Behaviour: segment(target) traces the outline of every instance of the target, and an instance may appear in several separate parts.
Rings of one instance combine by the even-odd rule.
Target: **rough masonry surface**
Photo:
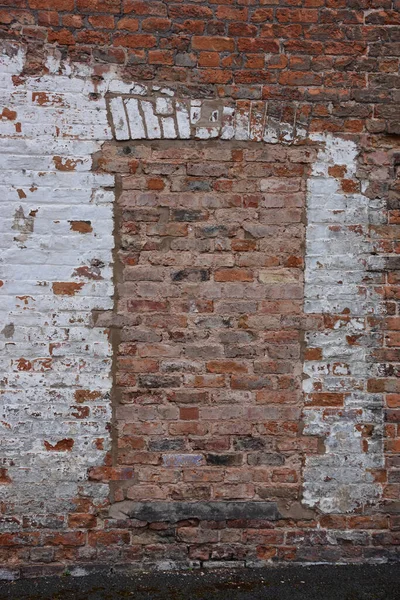
[[[1,46],[0,93],[0,184],[2,192],[1,313],[0,576],[7,579],[68,572],[77,575],[110,566],[121,569],[191,568],[299,562],[377,562],[398,560],[400,522],[399,297],[399,0],[214,1],[209,3],[129,0],[5,0],[0,10]]]

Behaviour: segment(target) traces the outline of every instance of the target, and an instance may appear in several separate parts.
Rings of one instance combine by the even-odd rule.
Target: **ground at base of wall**
[[[137,600],[181,600],[189,598],[193,600],[262,600],[397,600],[399,596],[400,572],[398,563],[389,565],[321,565],[258,569],[230,569],[205,572],[201,571],[181,573],[147,573],[130,576],[119,574],[98,574],[82,577],[46,578],[3,583],[0,587],[0,600],[51,600],[98,600],[130,598]]]

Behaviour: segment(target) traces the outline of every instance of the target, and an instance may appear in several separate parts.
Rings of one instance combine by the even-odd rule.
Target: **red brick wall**
[[[399,421],[399,108],[400,6],[398,0],[229,0],[210,3],[126,0],[7,0],[0,8],[2,34],[0,150],[7,264],[0,286],[5,308],[1,315],[2,368],[1,425],[5,430],[0,466],[0,575],[9,578],[85,568],[177,566],[254,565],[269,562],[367,562],[397,560],[399,547],[400,438]],[[193,118],[187,134],[137,136],[125,104],[133,96],[155,108],[155,98],[172,98],[169,118],[177,124],[178,112],[202,105],[199,128]],[[224,137],[225,115],[232,132]]]
[[[59,46],[63,55],[79,61],[124,65],[126,76],[135,79],[176,82],[204,86],[216,85],[219,95],[287,100],[312,103],[316,129],[320,129],[320,120],[330,119],[324,127],[330,131],[360,132],[367,125],[373,132],[387,128],[397,132],[398,109],[392,103],[398,102],[399,76],[399,41],[400,7],[398,1],[348,0],[271,0],[267,2],[226,0],[206,3],[128,0],[7,0],[0,11],[4,34],[13,39],[31,42],[32,55],[27,66],[33,73],[41,68],[38,50],[44,43]]]
[[[270,499],[299,498],[302,458],[301,449],[316,450],[317,439],[301,437],[300,424],[302,405],[301,382],[302,377],[304,224],[306,178],[314,149],[284,148],[219,142],[151,145],[125,145],[104,147],[104,167],[109,155],[112,166],[121,153],[131,151],[120,160],[121,180],[119,235],[118,319],[123,322],[118,349],[116,382],[118,445],[118,466],[134,465],[135,482],[124,482],[115,499],[154,500]]]

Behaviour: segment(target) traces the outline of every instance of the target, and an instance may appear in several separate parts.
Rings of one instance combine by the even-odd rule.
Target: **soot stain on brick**
[[[24,208],[20,206],[15,210],[13,222],[12,229],[20,233],[14,239],[18,244],[20,248],[26,248],[25,243],[34,230],[34,220],[38,211],[39,210],[30,210],[29,214],[25,216]]]
[[[182,270],[177,271],[171,274],[171,278],[173,282],[180,282],[184,281],[193,282],[197,282],[208,281],[210,278],[210,270],[206,269],[187,268]]]
[[[0,485],[7,485],[11,483],[13,482],[8,474],[8,469],[6,468],[0,468]]]
[[[5,325],[1,333],[8,339],[13,337],[15,331],[15,327],[13,323],[8,323],[10,324]]]

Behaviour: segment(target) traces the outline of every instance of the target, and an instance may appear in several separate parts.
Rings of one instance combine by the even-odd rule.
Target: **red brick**
[[[259,39],[247,38],[240,38],[238,41],[238,50],[241,52],[256,52],[279,53],[279,42],[275,40],[271,40],[258,38]]]
[[[235,71],[235,83],[240,84],[255,84],[256,82],[269,83],[274,83],[276,80],[276,75],[270,72],[265,69],[261,70],[245,71]]]
[[[272,21],[274,16],[274,12],[273,8],[258,8],[253,11],[251,17],[251,21],[257,23],[262,23],[268,21]]]
[[[291,53],[311,55],[320,55],[324,53],[324,46],[322,42],[311,41],[305,40],[290,40],[284,42],[283,46],[284,45],[286,52]]]
[[[344,400],[344,394],[338,393],[324,393],[314,393],[310,394],[310,402],[307,402],[307,405],[312,406],[343,406]]]
[[[220,55],[216,52],[202,52],[199,54],[198,65],[201,67],[218,67],[220,63]]]
[[[389,347],[395,347],[400,346],[400,332],[394,331],[388,331],[390,332],[386,332],[386,345]]]
[[[228,71],[223,71],[219,69],[204,69],[199,72],[199,77],[198,79],[200,83],[206,83],[213,84],[211,83],[220,84],[224,84],[229,83],[232,79],[232,74]]]
[[[75,513],[68,516],[68,527],[74,529],[91,529],[97,527],[97,520],[96,516],[90,514],[82,513]]]
[[[198,420],[199,418],[199,409],[196,407],[180,407],[180,419],[185,420]]]
[[[314,9],[303,9],[281,8],[276,9],[276,17],[278,22],[285,23],[314,23],[318,22],[318,11]]]
[[[235,47],[235,43],[232,38],[220,37],[205,37],[194,36],[192,39],[192,46],[193,50],[200,50],[221,52],[234,51]]]
[[[123,13],[133,13],[141,16],[142,15],[167,16],[167,8],[165,3],[157,0],[123,0]]]
[[[245,7],[235,8],[227,5],[217,6],[216,14],[217,18],[223,20],[225,19],[229,21],[231,20],[236,21],[246,21],[248,17],[248,9]]]
[[[151,35],[147,34],[138,34],[136,35],[117,35],[114,37],[113,44],[116,46],[121,46],[129,48],[152,48],[156,45],[157,41],[155,37]]]
[[[48,43],[57,43],[61,45],[75,45],[75,39],[73,33],[66,29],[62,29],[57,31],[48,31]]]
[[[114,27],[114,17],[112,16],[90,16],[88,19],[89,23],[91,24],[93,28],[108,29],[113,29]]]
[[[80,29],[83,25],[83,19],[81,15],[63,15],[62,18],[62,24],[64,27]]]
[[[174,65],[174,56],[173,52],[166,50],[154,50],[149,52],[148,56],[150,64],[159,64]]]
[[[56,532],[44,535],[43,540],[44,545],[56,546],[69,546],[74,547],[81,546],[85,545],[86,539],[86,533],[81,531],[76,531],[72,532]]]
[[[90,481],[99,481],[103,482],[110,481],[119,481],[132,479],[134,475],[133,469],[124,467],[92,467],[89,471],[88,475]]]
[[[5,533],[0,534],[0,547],[4,547],[8,549],[12,547],[36,546],[40,545],[41,539],[40,532],[36,531],[36,532]]]
[[[316,360],[322,360],[322,349],[320,348],[307,348],[305,352],[305,360],[311,360],[309,361]]]
[[[124,17],[119,20],[117,24],[117,29],[132,31],[137,31],[139,27],[139,22],[137,18]]]
[[[187,20],[180,22],[173,22],[172,27],[172,31],[175,33],[181,33],[185,35],[192,34],[192,35],[196,34],[198,35],[203,33],[205,29],[205,22],[200,20],[185,19]]]
[[[103,33],[101,32],[84,30],[77,33],[77,42],[82,43],[88,44],[105,45],[109,43],[110,38],[108,33]]]
[[[400,523],[396,515],[400,485],[400,384],[397,376],[400,359],[399,274],[395,257],[400,254],[397,164],[399,43],[396,37],[399,1],[296,0],[214,0],[210,3],[148,0],[4,0],[0,19],[10,35],[28,43],[22,74],[12,76],[18,103],[3,109],[2,120],[20,136],[26,133],[20,101],[26,94],[26,77],[57,82],[57,74],[42,78],[48,69],[46,42],[72,47],[59,50],[74,72],[77,61],[94,74],[84,89],[92,106],[87,121],[64,118],[76,94],[28,92],[37,114],[46,108],[56,109],[61,129],[68,120],[68,136],[78,148],[75,126],[90,138],[94,115],[115,62],[123,82],[150,81],[148,95],[168,95],[159,88],[173,86],[178,100],[206,99],[201,125],[209,125],[207,110],[218,109],[218,129],[222,104],[235,104],[261,142],[232,141],[104,141],[94,155],[92,170],[116,176],[115,222],[115,307],[105,314],[96,308],[90,320],[109,341],[114,351],[112,399],[104,382],[110,367],[108,356],[91,376],[94,384],[83,390],[88,358],[107,351],[107,345],[81,338],[81,322],[73,320],[62,328],[54,308],[45,335],[63,334],[49,345],[50,358],[13,353],[11,368],[23,383],[57,381],[56,371],[64,371],[53,399],[64,396],[63,383],[69,369],[76,379],[67,412],[71,427],[84,433],[39,440],[41,451],[56,461],[78,462],[77,453],[88,452],[88,466],[80,473],[76,498],[69,499],[73,511],[27,517],[14,516],[15,465],[5,463],[0,469],[0,481],[7,493],[0,505],[4,527],[25,529],[1,535],[0,560],[20,566],[29,560],[54,566],[84,562],[155,564],[169,559],[244,560],[339,562],[392,559]],[[289,141],[291,124],[312,132],[329,132],[357,146],[356,169],[333,163],[325,166],[338,195],[364,194],[374,205],[384,198],[390,209],[379,209],[375,225],[347,224],[339,208],[327,230],[332,238],[348,229],[355,246],[367,236],[373,252],[394,269],[366,272],[357,289],[360,299],[377,304],[365,321],[366,332],[353,331],[351,305],[340,315],[304,314],[305,198],[310,174],[323,145],[309,139]],[[381,466],[366,472],[377,491],[375,511],[359,509],[332,516],[303,506],[304,463],[324,464],[325,436],[355,418],[361,451],[371,452],[370,435],[383,443],[385,452]],[[281,515],[278,521],[199,522],[191,518],[177,524],[105,519],[110,503],[127,500],[150,502],[230,500],[277,502]],[[96,285],[107,287],[94,258],[91,265],[71,266],[72,279],[51,282],[50,290],[66,311],[77,302],[88,310],[95,300]],[[371,375],[364,381],[348,362],[328,355],[331,348],[313,347],[322,336],[342,339],[351,357],[370,344]],[[348,407],[346,394],[362,391],[383,396],[383,432],[362,421],[358,407]],[[75,221],[70,234],[94,236],[100,249],[102,240],[96,221]],[[264,110],[284,142],[262,143]],[[57,171],[86,167],[76,158],[53,161]],[[315,412],[324,426],[318,435],[304,435]],[[333,481],[340,483],[341,469],[317,483],[335,493]],[[15,300],[30,315],[40,297]],[[311,377],[309,392],[302,393],[303,360]],[[40,233],[36,222],[26,241],[28,249]],[[7,341],[11,348],[24,335],[17,327],[17,337]],[[78,362],[70,355],[76,343],[81,350]],[[14,190],[21,201],[27,198],[27,188]],[[367,252],[359,264],[367,269]],[[112,425],[105,423],[112,406]],[[95,416],[105,415],[100,427]]]
[[[175,422],[169,425],[169,433],[174,436],[192,436],[190,435],[199,436],[203,436],[207,435],[208,431],[208,427],[205,423],[190,421],[186,422]]]
[[[103,13],[119,14],[121,6],[121,0],[76,0],[76,8],[77,12],[88,13],[98,12]]]
[[[209,7],[201,5],[185,4],[179,3],[181,4],[169,4],[169,8],[168,12],[170,17],[179,19],[186,18],[192,19],[190,18],[208,19],[213,16],[212,10]]]
[[[222,268],[215,271],[214,276],[215,281],[222,282],[239,281],[250,282],[254,280],[254,276],[252,271],[248,269],[230,268]]]
[[[128,312],[162,312],[166,310],[168,306],[167,302],[160,301],[144,300],[128,300]]]
[[[311,72],[307,73],[298,71],[294,72],[285,71],[281,73],[279,79],[279,83],[283,85],[297,86],[302,85],[321,85],[322,81],[321,76]]]
[[[112,531],[90,531],[89,533],[88,542],[90,546],[101,546],[122,545],[129,544],[130,540],[130,536],[129,531],[123,530],[116,530]]]
[[[256,250],[257,246],[257,242],[254,240],[235,240],[237,239],[231,241],[231,247],[234,252],[252,252]]]
[[[386,398],[387,406],[390,408],[400,408],[400,394],[387,394]]]
[[[220,361],[211,361],[205,364],[208,372],[212,373],[248,373],[248,368],[244,363],[240,361],[218,360]]]
[[[359,529],[363,530],[374,529],[386,529],[388,525],[388,521],[386,516],[374,515],[373,517],[369,516],[349,516],[348,521],[348,527],[351,529]]]
[[[62,11],[74,11],[74,0],[29,0],[29,7],[33,9],[51,10]]]
[[[163,18],[150,17],[142,21],[142,31],[154,32],[152,31],[159,32],[164,32],[169,30],[171,26],[171,20]]]
[[[35,20],[33,16],[29,11],[16,10],[12,10],[0,9],[0,23],[6,24],[17,23],[24,25],[35,25]],[[55,21],[54,17],[57,13],[52,12],[47,14],[53,15],[53,19],[53,23],[45,22],[39,22],[40,25],[52,24],[58,25],[58,17]]]

